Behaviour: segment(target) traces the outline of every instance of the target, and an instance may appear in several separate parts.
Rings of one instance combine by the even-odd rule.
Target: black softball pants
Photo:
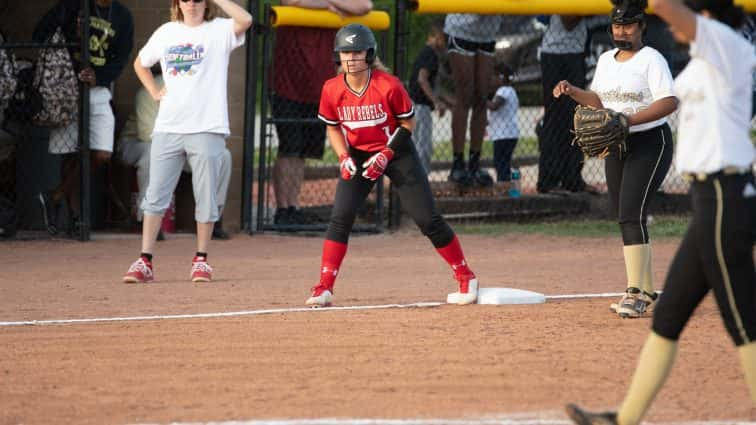
[[[648,130],[630,134],[628,141],[628,152],[623,159],[619,159],[616,153],[611,153],[605,160],[605,172],[611,206],[618,219],[624,245],[632,245],[645,244],[649,242],[647,227],[647,213],[650,199],[661,185],[670,167],[673,154],[672,136],[669,125],[665,124]]]
[[[654,312],[652,329],[659,335],[672,340],[677,340],[690,317],[709,290],[713,290],[726,329],[737,346],[756,341],[756,273],[754,269],[753,249],[756,232],[756,197],[753,175],[734,175],[726,176],[714,174],[705,181],[692,182],[690,192],[692,200],[693,216],[686,233],[669,269],[664,288]]]
[[[425,236],[429,238],[434,247],[439,248],[447,246],[454,239],[454,232],[435,208],[434,201],[427,176],[413,144],[407,143],[406,149],[401,151],[397,150],[393,159],[389,163],[385,173],[391,180],[393,189],[397,191],[402,207],[412,218]],[[376,183],[362,177],[362,163],[374,154],[350,148],[350,154],[359,170],[351,180],[339,179],[336,190],[335,201],[326,235],[327,239],[342,243],[347,243],[357,212]]]

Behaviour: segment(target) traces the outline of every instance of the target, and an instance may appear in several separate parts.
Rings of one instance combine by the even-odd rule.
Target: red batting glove
[[[343,152],[339,157],[341,175],[344,180],[349,180],[356,174],[357,170],[356,166],[353,160],[347,152]]]
[[[394,155],[394,151],[390,148],[386,147],[379,152],[370,157],[370,158],[362,164],[364,169],[362,176],[365,178],[373,181],[380,177],[385,171],[389,162],[391,161]]]

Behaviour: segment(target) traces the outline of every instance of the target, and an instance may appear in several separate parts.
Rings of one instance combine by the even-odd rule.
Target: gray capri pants
[[[169,206],[171,198],[180,177],[185,160],[192,171],[192,183],[195,202],[195,219],[199,224],[219,221],[218,201],[216,192],[225,150],[225,135],[214,133],[178,134],[174,133],[154,133],[150,155],[150,172],[149,183],[141,206],[145,214],[162,216]]]

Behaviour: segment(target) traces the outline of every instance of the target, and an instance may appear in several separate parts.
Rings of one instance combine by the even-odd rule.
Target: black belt
[[[692,182],[694,181],[701,182],[705,182],[710,181],[715,178],[720,177],[740,175],[744,175],[752,173],[751,167],[743,168],[732,166],[728,166],[716,172],[712,173],[682,173],[683,178],[688,182]]]

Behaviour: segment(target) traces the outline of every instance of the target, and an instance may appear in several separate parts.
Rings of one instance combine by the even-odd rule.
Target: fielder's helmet
[[[645,15],[645,9],[647,6],[647,0],[612,0],[613,6],[611,13],[611,22],[614,24],[625,25],[639,22],[643,23]]]
[[[373,32],[367,27],[361,24],[350,24],[343,27],[336,33],[334,41],[333,59],[336,64],[340,66],[339,52],[362,51],[367,51],[366,62],[371,65],[375,59],[377,51],[377,43]]]

